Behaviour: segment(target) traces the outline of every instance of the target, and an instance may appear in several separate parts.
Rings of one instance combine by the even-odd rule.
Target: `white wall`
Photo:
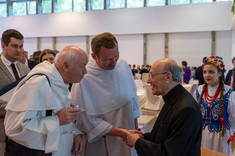
[[[138,64],[142,65],[143,63],[143,35],[117,35],[116,37],[118,41],[119,45],[120,58],[121,58],[127,61],[129,65],[130,64]]]
[[[169,53],[169,57],[175,59],[178,64],[181,65],[181,62],[185,60],[188,64],[188,66],[201,66],[203,57],[212,55],[211,54],[211,32],[198,32],[196,33],[173,33],[169,34],[169,47],[168,49]]]
[[[123,9],[101,10],[96,11],[76,12],[67,13],[45,14],[36,15],[18,16],[4,17],[0,18],[0,33],[7,29],[12,28],[18,29],[26,37],[41,37],[64,36],[79,36],[94,35],[103,32],[108,31],[115,34],[133,34],[154,33],[177,32],[213,31],[219,31],[230,30],[232,26],[232,16],[231,12],[232,2],[215,2],[211,3],[203,3],[183,5],[178,5],[155,7],[133,8]]]
[[[37,38],[25,38],[24,41],[24,50],[28,51],[28,56],[32,55],[35,50],[36,52],[37,48]]]
[[[151,65],[157,60],[165,57],[164,53],[165,51],[164,52],[165,39],[165,35],[161,33],[159,34],[148,34],[147,37],[147,57],[146,64]]]
[[[81,48],[85,51],[86,51],[86,37],[80,36],[82,37],[78,36],[80,37],[76,36],[73,36],[69,37],[57,37],[56,40],[56,49],[60,51],[65,47],[69,45],[73,45],[77,46]]]
[[[40,39],[40,49],[39,50],[49,49],[53,49],[53,38],[51,37],[44,37]]]
[[[217,32],[216,33],[216,42],[215,46],[216,44],[215,51],[216,55],[220,56],[222,57],[225,64],[225,67],[226,71],[231,70],[229,69],[233,68],[232,61],[232,57],[235,57],[234,53],[233,55],[232,52],[232,31],[226,31],[220,32],[221,31]]]

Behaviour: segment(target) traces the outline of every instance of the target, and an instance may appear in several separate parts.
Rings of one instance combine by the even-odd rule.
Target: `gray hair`
[[[77,54],[76,51],[72,48],[67,49],[69,48],[65,49],[64,48],[61,52],[56,55],[55,61],[56,63],[60,63],[65,60],[66,60],[71,67],[72,67],[78,62],[79,58],[78,52]]]
[[[182,81],[183,71],[181,67],[179,66],[174,62],[167,62],[165,65],[165,69],[167,72],[171,72],[172,74],[173,81],[180,82]]]

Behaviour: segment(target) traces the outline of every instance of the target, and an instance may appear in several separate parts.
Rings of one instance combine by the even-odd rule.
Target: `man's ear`
[[[170,83],[168,82],[172,81],[172,73],[168,72],[164,75],[167,75],[165,77],[166,83]]]
[[[5,50],[6,46],[3,42],[1,42],[1,46],[3,51]]]
[[[97,56],[93,53],[91,53],[92,58],[95,60],[97,59]]]
[[[69,68],[69,65],[67,61],[65,61],[62,63],[63,69],[65,72],[68,72]]]

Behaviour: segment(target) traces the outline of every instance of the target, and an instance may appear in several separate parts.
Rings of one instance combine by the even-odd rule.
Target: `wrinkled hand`
[[[81,135],[77,135],[76,137],[75,135],[74,141],[72,153],[73,154],[76,156],[76,155],[80,155],[82,153],[83,147],[83,143]]]
[[[79,116],[81,110],[79,109],[81,108],[71,108],[67,107],[69,108],[64,108],[62,109],[57,113],[59,120],[60,125],[65,125],[75,121]]]
[[[136,130],[129,130],[127,131],[133,134],[138,134],[140,138],[144,138],[144,132],[143,132]]]
[[[143,136],[143,132],[139,132],[139,130],[137,133],[137,130],[132,130],[130,131],[132,132],[128,132],[131,130],[128,130],[126,132],[126,138],[122,140],[127,144],[127,145],[131,147],[135,146],[135,144],[138,138],[140,138],[140,135]]]

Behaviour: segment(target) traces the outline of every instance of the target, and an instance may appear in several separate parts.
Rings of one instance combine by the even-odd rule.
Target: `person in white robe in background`
[[[87,72],[85,67],[88,61],[86,53],[80,48],[73,46],[66,46],[56,58],[55,63],[51,64],[46,61],[37,66],[20,82],[6,108],[7,113],[4,121],[6,133],[9,139],[6,146],[6,151],[8,155],[13,156],[15,155],[20,156],[20,151],[11,145],[18,144],[28,148],[25,153],[33,154],[29,151],[32,149],[41,151],[44,153],[51,153],[44,155],[63,156],[69,156],[73,154],[81,153],[82,149],[82,139],[77,130],[76,134],[69,133],[73,127],[73,123],[79,116],[80,108],[70,108],[70,94],[68,88],[69,87],[68,83],[72,83],[79,82]],[[51,110],[51,115],[46,115],[46,110]],[[74,141],[74,149],[72,149],[73,143]]]
[[[93,38],[91,44],[93,53],[91,54],[92,58],[87,65],[87,71],[88,73],[81,82],[73,85],[71,93],[72,97],[71,102],[73,104],[79,104],[80,108],[84,110],[81,114],[81,121],[78,122],[78,128],[82,127],[81,131],[85,133],[85,145],[83,153],[84,156],[127,156],[136,155],[136,151],[128,147],[122,140],[126,137],[126,133],[124,129],[130,129],[134,130],[137,129],[137,119],[142,113],[136,94],[137,89],[130,69],[127,63],[119,58],[118,43],[115,37],[110,33],[102,33]]]

